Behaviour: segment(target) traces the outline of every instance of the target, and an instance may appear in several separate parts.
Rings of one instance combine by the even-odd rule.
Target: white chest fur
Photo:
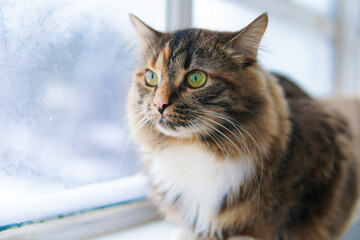
[[[251,165],[247,159],[241,159],[220,161],[216,161],[215,156],[202,150],[198,146],[186,145],[181,145],[167,148],[163,150],[153,153],[151,156],[153,160],[149,170],[152,179],[152,183],[158,185],[157,190],[165,194],[165,202],[171,202],[178,198],[179,214],[183,221],[190,225],[196,222],[195,228],[197,233],[210,231],[209,224],[226,193],[236,188],[244,182],[247,176],[251,174]]]

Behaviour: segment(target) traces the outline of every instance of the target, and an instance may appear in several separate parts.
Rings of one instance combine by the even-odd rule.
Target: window
[[[88,209],[144,196],[145,192],[133,191],[126,199],[123,185],[130,187],[142,181],[126,178],[139,172],[137,151],[130,143],[125,118],[126,98],[136,63],[136,59],[132,45],[136,44],[135,36],[127,14],[134,13],[160,30],[165,30],[165,0],[156,0],[156,11],[148,11],[155,3],[144,0],[125,1],[107,0],[99,2],[95,0],[71,1],[44,0],[33,2],[5,0],[0,3],[0,133],[0,196],[0,226]],[[46,202],[55,208],[59,201],[70,202],[76,198],[81,203],[69,206],[59,205],[59,209],[51,209],[43,206],[41,211],[37,208],[31,210],[32,203],[41,205]],[[10,213],[8,209],[10,205],[19,211]],[[81,189],[74,195],[70,190],[74,188]],[[113,195],[107,194],[104,190],[113,191]],[[26,214],[20,206],[27,206]],[[96,197],[92,192],[98,192]]]

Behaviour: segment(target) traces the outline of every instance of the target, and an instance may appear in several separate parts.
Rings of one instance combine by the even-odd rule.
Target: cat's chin
[[[180,138],[191,138],[195,135],[194,134],[193,130],[188,128],[182,127],[171,127],[165,126],[159,122],[155,125],[158,131],[167,136],[175,137]]]

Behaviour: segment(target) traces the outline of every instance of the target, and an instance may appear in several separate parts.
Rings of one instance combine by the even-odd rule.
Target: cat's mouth
[[[176,130],[175,128],[175,124],[166,118],[164,117],[162,117],[158,122],[160,125],[166,129],[169,129]]]
[[[161,119],[157,121],[155,125],[160,132],[165,135],[175,137],[187,138],[192,137],[193,133],[192,130],[183,126],[180,126],[177,124],[164,117],[161,118]]]

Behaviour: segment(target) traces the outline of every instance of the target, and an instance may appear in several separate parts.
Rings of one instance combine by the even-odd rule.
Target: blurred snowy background
[[[150,14],[148,10],[154,4],[149,1],[118,1],[112,0],[98,1],[44,0],[28,1],[0,0],[0,187],[1,196],[0,203],[30,195],[53,192],[63,189],[129,176],[139,171],[137,152],[129,142],[125,112],[127,93],[132,80],[132,73],[135,67],[135,54],[128,48],[136,42],[132,28],[128,19],[128,13],[133,13],[151,21],[152,26],[164,31],[165,19],[165,0],[156,1],[159,14]]]

